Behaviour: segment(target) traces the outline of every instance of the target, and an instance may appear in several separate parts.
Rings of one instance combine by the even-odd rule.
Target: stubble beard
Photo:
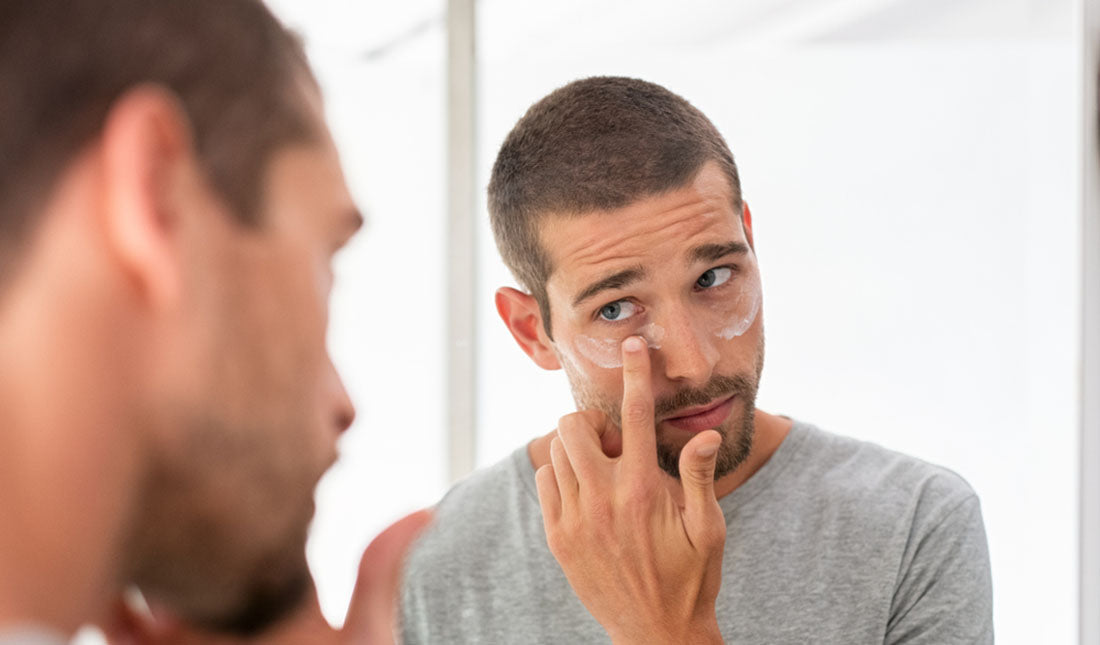
[[[751,454],[755,428],[755,407],[756,385],[743,376],[739,375],[734,377],[716,376],[705,387],[698,390],[685,390],[678,394],[691,401],[688,406],[705,404],[731,395],[736,396],[733,414],[721,425],[715,429],[723,437],[716,458],[714,479],[717,480],[737,469]],[[657,460],[660,467],[674,478],[680,479],[679,459],[685,443],[674,443],[666,441],[658,431],[657,442]],[[662,417],[660,401],[656,408],[658,418]],[[666,408],[670,413],[684,406]],[[713,396],[705,397],[713,391]]]
[[[755,352],[755,364],[752,373],[731,375],[715,375],[701,388],[683,388],[670,396],[654,401],[655,421],[681,409],[710,403],[735,395],[734,414],[715,430],[721,434],[722,440],[716,458],[714,479],[717,480],[737,469],[751,454],[755,429],[755,402],[764,360],[764,340],[762,335]],[[607,400],[593,391],[588,382],[569,361],[562,361],[578,410],[599,409],[617,426],[621,428],[621,402]],[[662,470],[676,479],[680,478],[679,459],[684,443],[670,441],[657,430],[657,461]]]
[[[191,624],[218,633],[252,636],[265,630],[300,607],[313,586],[304,552],[308,528],[313,513],[312,488],[289,486],[284,474],[269,469],[262,448],[246,457],[242,454],[255,449],[248,441],[234,441],[231,437],[264,436],[254,430],[239,434],[205,418],[203,431],[192,436],[178,455],[161,454],[154,460],[142,485],[127,549],[127,582],[137,585],[149,600],[167,608]],[[265,521],[276,522],[275,513],[281,514],[280,530],[262,534],[254,530]],[[251,481],[225,480],[225,474],[235,470]],[[282,491],[281,508],[268,495],[278,488]],[[258,509],[266,509],[271,513],[261,518]]]

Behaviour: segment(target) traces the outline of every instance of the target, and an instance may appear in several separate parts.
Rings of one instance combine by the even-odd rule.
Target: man
[[[220,643],[261,634],[272,642],[388,642],[396,559],[425,516],[414,516],[377,541],[364,558],[358,591],[343,632],[335,632],[321,619],[304,555],[314,485],[334,459],[336,438],[352,421],[353,409],[325,349],[331,256],[362,224],[345,185],[333,143],[322,118],[320,94],[299,45],[257,0],[82,0],[11,0],[0,7],[0,320],[0,643],[61,643],[86,621],[100,621],[117,639]],[[148,602],[155,620],[116,602],[136,587]]]
[[[498,249],[525,291],[502,287],[496,294],[497,311],[523,351],[543,369],[565,369],[579,411],[561,418],[558,428],[456,486],[436,508],[436,523],[420,541],[408,560],[402,600],[405,642],[618,643],[992,643],[990,570],[978,499],[963,479],[941,468],[754,408],[764,355],[762,297],[750,210],[743,201],[734,157],[710,120],[682,98],[654,84],[627,78],[588,78],[558,89],[532,106],[503,142],[489,184],[489,208]]]

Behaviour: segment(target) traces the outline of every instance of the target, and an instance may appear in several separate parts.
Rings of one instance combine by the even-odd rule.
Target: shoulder
[[[527,554],[528,547],[537,533],[543,542],[541,514],[534,491],[533,473],[523,448],[501,461],[473,473],[455,485],[436,506],[432,524],[410,549],[404,565],[401,594],[401,629],[405,643],[451,642],[462,629],[479,629],[485,626],[470,626],[480,615],[478,608],[492,607],[498,589]]]
[[[831,504],[840,504],[881,517],[907,516],[912,522],[923,524],[940,522],[962,506],[977,505],[977,495],[965,479],[951,470],[873,443],[831,433],[806,424],[795,424],[805,436],[800,449],[800,465],[795,476],[802,485],[812,487],[827,497]]]
[[[915,604],[929,586],[939,580],[946,601],[957,602],[964,595],[980,615],[985,609],[990,587],[987,541],[977,494],[963,477],[944,467],[868,442],[833,434],[805,424],[796,424],[798,445],[785,469],[787,502],[814,519],[826,535],[833,535],[866,562],[879,558],[895,576],[895,601],[900,608],[903,595]]]
[[[435,508],[435,527],[440,534],[462,530],[474,531],[496,525],[502,516],[512,514],[529,505],[531,501],[538,502],[534,492],[533,474],[527,458],[525,449],[521,448],[494,464],[475,471],[454,485],[444,496]]]
[[[436,506],[432,524],[412,547],[406,562],[406,586],[414,586],[436,579],[450,570],[466,575],[477,570],[477,563],[499,548],[501,544],[515,540],[525,517],[538,512],[537,500],[533,492],[533,481],[526,481],[530,474],[523,468],[525,455],[518,451],[493,465],[474,472],[453,486]]]

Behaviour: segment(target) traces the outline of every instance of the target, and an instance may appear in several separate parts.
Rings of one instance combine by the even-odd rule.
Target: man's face
[[[177,359],[168,364],[185,366],[166,379],[173,387],[147,413],[150,419],[166,419],[151,448],[153,455],[133,551],[138,555],[133,578],[147,595],[200,624],[241,633],[261,628],[297,604],[310,585],[304,550],[316,482],[336,458],[336,438],[351,422],[354,411],[325,348],[332,256],[362,224],[345,185],[336,151],[318,116],[319,141],[286,147],[273,153],[267,170],[260,226],[254,230],[239,225],[214,198],[190,245],[188,285],[194,296],[194,311],[179,325]]]
[[[644,336],[651,349],[659,463],[669,473],[678,477],[678,456],[684,444],[699,431],[716,428],[723,436],[715,478],[730,472],[745,459],[751,446],[755,396],[762,367],[764,346],[760,278],[756,260],[739,213],[733,208],[728,181],[715,164],[706,164],[690,185],[611,212],[547,218],[541,228],[541,240],[554,268],[547,285],[555,353],[568,376],[578,407],[601,409],[619,424],[622,392],[620,342],[630,335]]]

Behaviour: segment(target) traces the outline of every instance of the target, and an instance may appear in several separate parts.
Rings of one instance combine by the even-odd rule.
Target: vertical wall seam
[[[448,255],[446,264],[448,292],[446,359],[448,481],[453,483],[471,471],[476,461],[477,384],[475,299],[477,275],[475,197],[476,173],[475,127],[476,123],[475,0],[447,0],[447,192],[447,243]]]
[[[1081,368],[1080,393],[1081,417],[1080,460],[1079,609],[1080,641],[1081,645],[1100,645],[1100,137],[1098,103],[1100,85],[1100,0],[1079,0],[1079,15],[1081,107],[1080,122],[1081,131],[1080,182],[1082,276],[1081,325]]]

